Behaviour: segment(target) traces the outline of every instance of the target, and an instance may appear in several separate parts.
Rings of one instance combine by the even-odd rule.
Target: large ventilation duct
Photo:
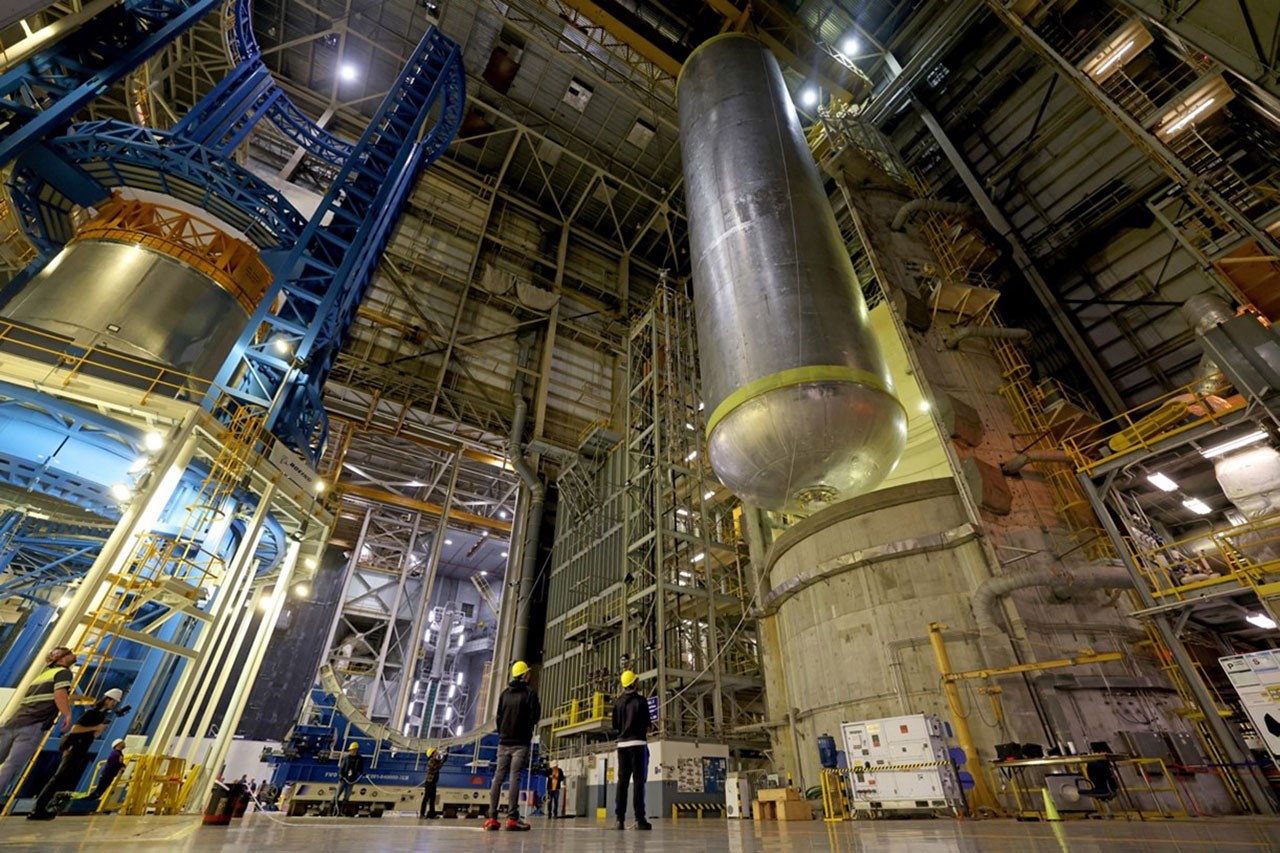
[[[1252,521],[1265,518],[1280,513],[1280,452],[1267,444],[1241,450],[1220,458],[1215,462],[1215,474],[1224,494],[1246,519]]]
[[[748,36],[727,33],[704,44],[685,62],[678,85],[683,170],[691,238],[694,287],[709,456],[715,475],[747,503],[775,510],[811,511],[873,488],[894,468],[905,442],[906,418],[869,325],[867,309],[776,60],[762,44]]]

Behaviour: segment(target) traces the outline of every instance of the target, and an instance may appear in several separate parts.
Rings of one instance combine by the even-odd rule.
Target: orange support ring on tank
[[[91,239],[144,246],[181,262],[201,272],[230,294],[252,315],[273,277],[254,245],[230,235],[189,213],[150,202],[122,198],[118,193],[98,208],[98,215],[78,230],[71,242]]]

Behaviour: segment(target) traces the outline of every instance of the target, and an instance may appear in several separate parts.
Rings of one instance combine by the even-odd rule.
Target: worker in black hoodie
[[[645,786],[647,779],[647,734],[651,721],[648,702],[635,688],[636,674],[628,669],[621,676],[622,694],[615,699],[612,716],[612,727],[618,734],[617,746],[618,762],[616,808],[616,829],[624,831],[628,786],[634,782],[633,802],[637,830],[652,830],[645,811]]]
[[[519,808],[520,776],[528,762],[533,734],[541,714],[540,703],[536,692],[529,685],[532,676],[528,665],[521,660],[513,664],[511,671],[512,680],[499,698],[496,723],[499,739],[499,747],[494,777],[491,785],[489,815],[483,826],[483,830],[498,830],[497,810],[503,782],[509,778],[510,789],[506,828],[515,831],[528,831],[530,825],[520,819]]]

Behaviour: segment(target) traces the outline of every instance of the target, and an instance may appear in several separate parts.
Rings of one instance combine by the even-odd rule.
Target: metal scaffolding
[[[608,707],[622,669],[635,670],[642,691],[657,703],[656,728],[658,737],[745,740],[737,732],[763,719],[762,686],[751,606],[748,560],[739,502],[714,480],[706,463],[692,302],[666,285],[629,332],[624,409],[624,438],[605,457],[584,464],[594,473],[588,480],[579,470],[560,497],[570,511],[561,513],[551,572],[547,657],[543,685],[553,733],[559,739],[608,733]],[[599,433],[595,430],[584,439],[584,456]]]

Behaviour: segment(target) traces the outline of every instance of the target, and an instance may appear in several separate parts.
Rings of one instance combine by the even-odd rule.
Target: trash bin
[[[234,819],[242,818],[246,812],[251,799],[247,785],[237,784],[234,787],[238,789],[235,799],[231,817]]]
[[[243,786],[238,783],[227,784],[215,782],[202,821],[203,825],[226,826],[230,824],[236,804],[243,794]]]

